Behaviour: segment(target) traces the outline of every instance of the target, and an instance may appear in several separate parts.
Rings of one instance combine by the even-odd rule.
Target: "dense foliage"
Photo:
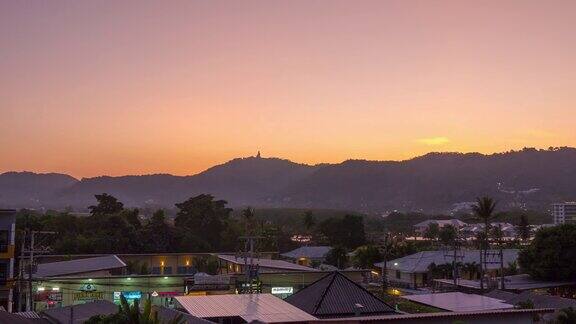
[[[59,254],[110,253],[211,252],[236,252],[240,247],[239,237],[245,234],[260,236],[258,250],[263,251],[287,251],[300,245],[290,238],[296,234],[307,234],[314,238],[313,244],[341,245],[345,249],[351,250],[365,243],[363,217],[326,211],[320,212],[322,222],[317,225],[315,215],[310,211],[302,211],[293,217],[292,224],[281,217],[277,218],[248,207],[238,213],[227,207],[227,202],[205,194],[196,196],[176,204],[177,212],[174,218],[168,217],[164,209],[157,209],[150,217],[144,217],[140,210],[127,208],[113,196],[106,194],[96,195],[97,204],[89,207],[91,213],[87,216],[76,216],[66,212],[50,212],[42,213],[22,209],[17,215],[17,229],[52,231],[58,233],[50,239],[49,245],[53,252]]]
[[[576,277],[576,225],[572,224],[566,224],[539,230],[531,244],[520,252],[518,261],[522,269],[535,278],[546,280],[574,280]]]
[[[153,310],[150,299],[147,299],[144,303],[144,307],[140,307],[138,299],[135,299],[133,304],[130,306],[125,297],[121,295],[121,303],[117,313],[109,315],[99,315],[93,316],[83,323],[88,324],[182,324],[186,323],[182,314],[178,315],[171,319],[162,321],[160,320],[157,312]]]

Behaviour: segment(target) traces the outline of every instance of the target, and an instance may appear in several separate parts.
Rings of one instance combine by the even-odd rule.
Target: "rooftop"
[[[281,260],[265,259],[254,259],[255,264],[257,264],[261,267],[271,269],[287,270],[298,271],[315,271],[315,269],[285,261]],[[244,258],[233,255],[218,255],[219,259],[235,264],[244,265]]]
[[[53,321],[60,323],[70,323],[70,314],[73,313],[74,324],[78,324],[83,323],[93,316],[98,315],[108,315],[116,313],[118,310],[118,306],[113,303],[108,301],[101,300],[72,306],[60,307],[44,310],[42,314]],[[73,312],[71,309],[73,306]]]
[[[164,307],[159,307],[155,306],[154,309],[157,312],[159,320],[163,323],[168,323],[178,316],[182,316],[182,324],[207,324],[214,323],[207,320],[194,316],[190,314],[173,309]]]
[[[287,258],[296,259],[303,258],[317,259],[321,259],[325,257],[332,248],[329,246],[303,246],[291,251],[282,254],[280,255]]]
[[[62,276],[106,270],[116,269],[126,267],[126,264],[115,255],[108,255],[105,256],[57,262],[39,264],[37,271],[34,276],[37,277],[51,277]]]
[[[267,323],[282,322],[293,322],[312,321],[317,319],[315,317],[270,294],[242,294],[238,295],[220,295],[198,296],[179,296],[175,297],[179,304],[189,313],[194,316],[207,319],[234,317],[240,317],[247,322],[256,320]]]
[[[358,313],[366,315],[396,314],[394,308],[384,302],[339,272],[333,272],[320,279],[294,294],[284,300],[308,313],[321,318],[334,317],[352,316]]]
[[[423,273],[428,272],[429,266],[433,263],[436,265],[447,264],[452,263],[452,258],[447,255],[446,251],[441,250],[437,251],[423,251],[387,262],[388,269],[393,269],[408,273]],[[462,259],[459,261],[464,264],[467,263],[480,263],[480,254],[479,250],[461,250]],[[504,259],[504,264],[507,265],[517,260],[519,250],[515,249],[503,249]],[[495,263],[488,263],[488,269],[499,269],[499,264]],[[383,267],[383,261],[374,265],[378,267]],[[494,261],[497,261],[496,256],[494,256]]]
[[[346,318],[323,319],[322,322],[355,323],[391,321],[398,323],[404,322],[409,323],[416,323],[414,321],[446,319],[447,322],[454,323],[458,320],[473,319],[477,319],[481,318],[488,321],[493,316],[509,318],[512,317],[517,318],[518,315],[527,314],[536,314],[553,312],[553,309],[503,309],[501,310],[475,311],[463,312],[444,312],[430,313],[408,314],[373,316],[366,316]]]
[[[403,296],[403,298],[419,303],[431,306],[440,309],[456,312],[479,311],[502,309],[510,309],[515,306],[505,303],[499,299],[491,298],[486,296],[473,294],[467,294],[459,292],[449,292],[447,293],[442,293],[428,294]]]
[[[521,302],[529,301],[533,302],[535,308],[547,308],[560,309],[572,307],[576,308],[576,300],[557,296],[538,294],[529,291],[525,291],[519,294],[500,290],[494,290],[483,295],[485,296],[498,299],[510,304],[515,305]]]
[[[441,226],[450,225],[457,227],[463,226],[468,224],[458,219],[449,219],[447,220],[427,220],[414,225],[414,227],[427,227],[431,224],[437,224]]]
[[[521,274],[517,275],[505,276],[505,290],[522,291],[536,289],[557,287],[566,286],[576,285],[576,280],[570,281],[545,281],[537,280],[532,278],[527,274]],[[479,281],[471,280],[459,279],[459,286],[463,287],[476,289],[480,289],[480,285]],[[448,285],[453,285],[453,280],[439,279],[434,280]]]

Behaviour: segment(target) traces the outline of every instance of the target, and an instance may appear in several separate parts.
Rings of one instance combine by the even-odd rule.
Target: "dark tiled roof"
[[[396,314],[394,308],[384,302],[339,272],[334,272],[315,282],[286,299],[287,302],[305,311],[310,314],[320,318],[328,318],[348,316],[354,316],[358,311],[362,316],[371,315]]]
[[[325,257],[332,248],[329,246],[303,246],[305,247],[300,247],[294,250],[281,254],[281,256],[292,259],[296,259],[304,257],[314,259],[321,259]]]
[[[182,317],[182,323],[189,324],[207,324],[214,323],[207,320],[177,310],[171,309],[164,307],[154,307],[158,314],[158,317],[162,323],[166,322],[167,323],[175,318],[180,315],[184,316]]]
[[[71,314],[73,314],[74,323],[83,323],[91,317],[97,315],[109,315],[118,312],[119,307],[113,303],[108,301],[101,300],[73,306],[73,313],[70,306],[48,309],[42,312],[43,315],[50,319],[59,323],[70,323]]]
[[[48,322],[42,319],[33,319],[24,317],[14,314],[9,313],[5,311],[0,311],[0,324],[33,324],[46,323]]]
[[[38,269],[35,275],[37,277],[48,277],[69,275],[106,270],[121,268],[125,267],[127,265],[115,255],[107,255],[98,257],[79,259],[74,260],[39,264]]]

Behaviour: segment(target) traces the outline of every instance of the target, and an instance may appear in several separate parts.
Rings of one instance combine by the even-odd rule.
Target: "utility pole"
[[[32,230],[30,233],[30,239],[28,267],[28,292],[26,301],[26,311],[33,311],[33,287],[32,283],[33,281],[32,276],[34,268],[34,253],[38,252],[39,254],[48,252],[49,248],[45,246],[41,245],[40,246],[41,249],[36,249],[35,244],[36,234],[56,234],[56,232],[46,231],[36,231]]]
[[[32,277],[34,250],[35,231],[31,231],[30,244],[30,254],[28,266],[28,289],[26,310],[31,312],[32,308],[33,300],[32,289],[33,291],[32,284]]]
[[[22,310],[23,286],[22,284],[24,271],[23,266],[24,268],[24,261],[23,263],[24,256],[26,237],[27,231],[23,231],[23,236],[22,238],[20,254],[18,272],[18,294],[17,312],[23,311]]]
[[[382,291],[385,295],[388,289],[387,266],[387,260],[390,246],[389,245],[391,244],[390,239],[390,233],[386,232],[384,235],[383,249],[382,250],[383,255],[384,259],[382,269]]]
[[[254,263],[255,256],[258,252],[255,252],[255,245],[256,241],[263,237],[253,236],[244,236],[239,238],[245,240],[244,246],[244,250],[241,255],[244,260],[245,272],[245,276],[247,284],[247,291],[249,294],[256,293],[260,293],[259,288],[255,290],[254,284],[259,284],[259,264]],[[255,257],[259,259],[259,255]]]

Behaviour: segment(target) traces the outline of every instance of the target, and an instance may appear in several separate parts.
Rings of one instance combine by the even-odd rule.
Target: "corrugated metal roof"
[[[126,267],[126,264],[115,255],[108,255],[99,257],[80,259],[68,261],[38,264],[37,272],[33,275],[36,277],[49,277],[70,275],[75,274],[120,268]]]
[[[576,300],[572,299],[564,298],[558,296],[554,296],[538,294],[534,293],[530,291],[525,291],[519,294],[504,291],[500,290],[494,290],[483,295],[485,296],[498,299],[509,304],[515,305],[521,302],[529,301],[533,302],[535,308],[550,308],[559,309],[572,307],[576,308]]]
[[[329,246],[303,246],[305,247],[300,247],[294,250],[281,254],[281,256],[288,258],[295,259],[302,258],[321,259],[325,257],[329,253],[332,248]]]
[[[323,318],[330,317],[347,316],[351,316],[358,312],[362,314],[392,314],[396,311],[390,306],[339,272],[333,272],[285,299],[289,303],[315,316]]]
[[[260,267],[268,268],[273,269],[290,270],[299,271],[316,271],[315,269],[285,261],[281,260],[263,259],[254,259],[254,263],[260,265]],[[244,263],[244,259],[240,257],[237,257],[233,255],[218,255],[219,258],[226,261],[236,264],[243,265]]]
[[[159,320],[163,323],[167,323],[177,317],[182,315],[182,323],[189,324],[207,324],[214,323],[209,321],[174,309],[170,309],[165,307],[159,306],[154,306],[154,310],[157,312]]]
[[[504,315],[513,316],[516,314],[533,314],[550,313],[555,310],[546,308],[544,309],[507,309],[483,311],[459,312],[445,312],[429,313],[407,314],[372,316],[351,317],[347,318],[321,319],[322,322],[339,322],[339,323],[351,321],[352,322],[366,322],[375,321],[379,322],[384,321],[392,321],[401,322],[401,320],[420,320],[445,318],[448,320],[449,318],[454,319],[470,317],[479,319],[478,315]]]
[[[200,296],[179,296],[175,297],[179,304],[189,313],[194,316],[202,318],[240,317],[249,322],[255,320],[268,323],[281,322],[310,321],[316,320],[315,317],[270,294],[247,294],[243,295],[222,295]]]
[[[423,251],[387,262],[388,269],[393,269],[408,273],[423,273],[428,272],[429,266],[433,263],[437,265],[446,264],[451,264],[453,260],[446,251],[441,250],[437,251]],[[458,262],[465,263],[475,263],[480,264],[480,250],[461,250],[463,258]],[[504,258],[503,256],[505,266],[517,260],[519,250],[515,249],[503,249]],[[489,269],[499,269],[500,267],[499,263],[495,262],[493,263],[488,263],[487,265]],[[499,261],[499,257],[491,255],[490,260],[495,261]],[[383,262],[374,264],[378,267],[383,267]]]
[[[449,292],[447,293],[441,293],[414,295],[402,296],[402,298],[441,309],[455,312],[478,311],[501,309],[510,309],[515,307],[498,299],[488,297],[483,295],[469,294],[458,292]]]
[[[101,301],[96,301],[72,306],[60,307],[44,310],[42,313],[48,318],[61,323],[70,323],[71,313],[73,316],[73,322],[78,324],[83,323],[93,316],[98,315],[108,315],[116,313],[120,307],[109,301],[99,300]],[[73,306],[73,312],[71,309]]]

